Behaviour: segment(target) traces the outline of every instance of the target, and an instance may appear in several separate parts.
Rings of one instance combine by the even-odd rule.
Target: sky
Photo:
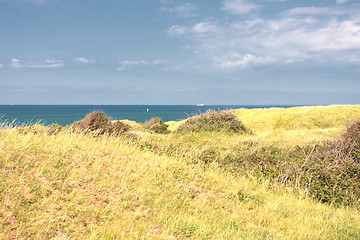
[[[0,0],[0,104],[49,104],[180,105],[194,104],[247,105],[307,105],[360,104],[360,0],[253,0],[196,0],[190,1],[174,0]]]

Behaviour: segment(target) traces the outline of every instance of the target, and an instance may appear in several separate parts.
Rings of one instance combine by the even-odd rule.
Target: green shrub
[[[158,133],[167,133],[169,132],[168,127],[162,120],[161,118],[155,117],[149,121],[145,123],[146,128],[153,132]]]
[[[235,115],[230,112],[226,111],[220,111],[218,112],[210,112],[203,114],[199,116],[192,117],[188,119],[182,124],[181,124],[177,130],[178,132],[187,131],[195,132],[202,131],[226,132],[237,132],[244,133],[249,132],[241,122]]]

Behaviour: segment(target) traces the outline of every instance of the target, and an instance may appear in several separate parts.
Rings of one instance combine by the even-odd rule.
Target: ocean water
[[[253,109],[254,108],[287,107],[294,107],[292,106],[255,106],[233,105],[207,105],[203,106],[191,105],[0,105],[0,122],[14,123],[15,126],[25,124],[32,124],[39,123],[45,125],[49,125],[55,123],[59,124],[63,126],[71,124],[84,118],[89,113],[95,111],[103,111],[110,119],[115,120],[126,119],[138,122],[145,122],[154,117],[159,117],[164,121],[180,120],[212,110],[216,111],[243,108]]]

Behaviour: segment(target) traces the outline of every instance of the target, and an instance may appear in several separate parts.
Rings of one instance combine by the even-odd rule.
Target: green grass
[[[137,139],[125,136],[118,137],[108,136],[94,137],[64,129],[52,135],[48,127],[38,126],[6,129],[0,130],[0,239],[219,239],[360,239],[360,215],[358,206],[336,206],[322,203],[310,198],[304,193],[274,183],[268,179],[258,179],[255,175],[245,174],[222,166],[221,162],[213,161],[212,151],[222,156],[233,153],[235,148],[253,142],[262,146],[278,146],[290,148],[313,141],[320,142],[325,138],[332,139],[338,137],[345,125],[359,113],[359,106],[337,106],[337,110],[333,107],[311,107],[309,111],[302,109],[273,110],[278,113],[270,114],[271,110],[238,110],[237,114],[246,127],[255,133],[246,135],[213,133],[209,132],[143,135]],[[278,114],[285,115],[288,110],[290,114],[298,114],[295,123],[286,122],[274,128],[274,122],[259,127],[256,123],[277,118]],[[316,118],[326,112],[328,108],[334,118],[331,125],[324,124],[330,117]],[[289,144],[283,136],[288,136],[295,141]],[[312,139],[305,139],[308,134]],[[262,116],[263,120],[255,120]],[[310,123],[304,122],[305,117]],[[294,140],[301,136],[299,141]]]

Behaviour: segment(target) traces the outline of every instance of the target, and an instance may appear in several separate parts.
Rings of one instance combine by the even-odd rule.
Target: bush
[[[165,124],[161,119],[162,118],[154,117],[149,121],[145,123],[146,128],[156,133],[167,133],[170,131],[166,128],[168,128],[168,125]]]
[[[109,123],[109,119],[105,114],[104,112],[95,111],[97,112],[92,112],[85,116],[85,117],[79,124],[80,129],[81,129],[87,132],[92,131],[98,131],[100,135],[101,134],[105,133],[107,129]]]
[[[334,142],[326,143],[317,146],[309,158],[310,158],[308,165],[308,179],[302,179],[304,184],[308,184],[311,195],[323,202],[334,203],[338,205],[348,205],[357,204],[360,197],[360,166],[351,155],[347,151],[341,141],[336,141]]]
[[[239,132],[243,133],[250,132],[241,122],[236,116],[230,112],[226,111],[221,111],[217,112],[213,111],[215,112],[210,112],[203,114],[199,116],[192,117],[188,119],[182,124],[181,124],[177,130],[178,132],[187,131],[195,132],[202,131],[226,132]]]
[[[250,150],[242,149],[242,154],[239,158],[237,163],[240,168],[250,170],[252,174],[256,175],[261,178],[266,178],[271,179],[278,183],[288,186],[298,190],[305,190],[309,195],[322,202],[338,205],[360,205],[360,163],[359,159],[360,141],[360,122],[356,122],[348,127],[340,139],[335,141],[295,148],[290,150],[286,149],[276,149],[272,146],[264,147],[258,147],[250,146]]]
[[[119,121],[111,122],[110,122],[108,117],[106,116],[104,112],[95,111],[97,112],[92,112],[88,114],[85,118],[76,124],[76,128],[86,133],[90,133],[90,132],[97,135],[106,134],[119,135],[123,133],[128,130],[130,126],[126,124]]]
[[[114,122],[110,122],[108,125],[108,133],[114,135],[119,135],[125,132],[130,129],[130,126],[127,124],[120,121],[116,121]]]
[[[300,194],[306,194],[324,203],[331,203],[337,205],[360,205],[360,165],[351,155],[346,153],[338,141],[334,141],[315,145],[311,145],[289,149],[272,146],[252,145],[241,145],[238,149],[234,149],[234,155],[230,157],[226,156],[222,159],[217,159],[219,163],[235,171],[262,179],[268,179],[275,183],[288,187],[290,187]]]
[[[359,120],[357,121],[356,121],[348,127],[342,136],[342,138],[340,139],[342,147],[344,152],[350,155],[354,158],[354,160],[360,163],[360,120]]]
[[[223,156],[218,152],[212,153],[217,156],[216,161],[233,171],[236,171],[263,179],[268,179],[275,183],[292,188],[300,194],[306,194],[322,202],[338,205],[353,205],[360,206],[360,121],[357,121],[348,127],[339,139],[334,141],[324,142],[320,144],[311,144],[307,146],[300,146],[290,149],[273,146],[265,146],[250,142],[246,142],[233,149],[230,154]],[[205,160],[209,161],[207,154]]]

